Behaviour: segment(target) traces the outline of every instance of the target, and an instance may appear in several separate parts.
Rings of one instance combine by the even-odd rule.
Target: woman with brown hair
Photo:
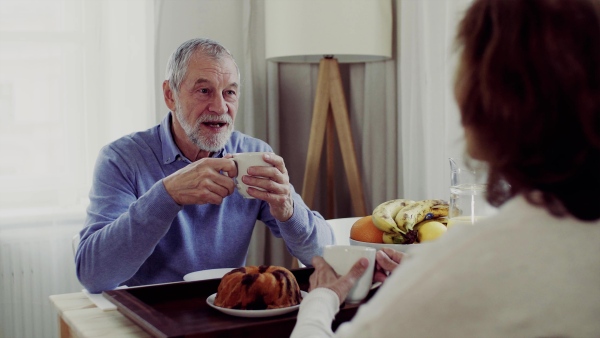
[[[393,272],[370,301],[362,305],[352,321],[341,325],[335,333],[336,337],[559,337],[600,337],[600,178],[600,0],[475,0],[460,24],[457,38],[461,59],[455,82],[455,95],[460,110],[469,156],[487,163],[489,168],[488,201],[500,208],[498,213],[474,226],[452,227],[440,240],[416,245],[407,257],[388,249],[377,253],[378,264],[384,269]],[[315,257],[310,293],[302,303],[293,337],[332,336],[331,321],[355,281],[366,270],[361,259],[346,276],[338,276],[321,257]]]

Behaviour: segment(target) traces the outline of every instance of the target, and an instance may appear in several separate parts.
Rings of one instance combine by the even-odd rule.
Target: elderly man
[[[238,68],[231,54],[217,42],[207,39],[192,39],[182,44],[172,55],[168,63],[163,89],[165,102],[171,111],[160,124],[148,130],[123,137],[102,148],[96,163],[86,223],[76,255],[77,274],[80,281],[90,292],[99,292],[125,284],[130,286],[179,281],[189,272],[207,269],[244,266],[255,221],[262,220],[275,236],[283,238],[290,253],[307,265],[313,256],[322,254],[322,246],[334,243],[332,230],[320,214],[309,209],[291,186],[283,158],[274,154],[267,143],[233,130],[239,102],[240,77]],[[240,173],[241,179],[250,186],[248,193],[256,199],[246,199],[234,190],[235,184],[232,178],[238,173],[230,154],[243,152],[270,152],[262,158],[273,167],[252,167],[248,173]]]

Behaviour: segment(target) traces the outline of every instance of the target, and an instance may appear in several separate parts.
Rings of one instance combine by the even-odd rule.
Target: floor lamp
[[[356,156],[346,101],[343,90],[339,67],[339,63],[352,63],[379,61],[391,58],[392,30],[392,0],[321,0],[317,1],[297,0],[265,0],[266,57],[269,61],[284,62],[319,63],[319,73],[312,118],[310,136],[302,192],[302,197],[309,207],[313,207],[319,167],[324,144],[326,149],[327,202],[328,208],[325,218],[332,218],[334,210],[334,159],[335,133],[337,133],[345,172],[348,180],[354,216],[363,216],[369,214],[366,209],[362,182]]]

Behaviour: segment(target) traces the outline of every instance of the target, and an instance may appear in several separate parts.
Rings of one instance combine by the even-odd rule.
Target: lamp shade
[[[318,62],[326,55],[332,55],[341,63],[378,61],[391,58],[392,52],[392,7],[391,0],[265,0],[266,58],[273,61],[282,62]]]

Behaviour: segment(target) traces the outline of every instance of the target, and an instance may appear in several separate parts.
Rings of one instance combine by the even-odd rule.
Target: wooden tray
[[[117,306],[118,311],[152,335],[158,337],[289,337],[296,322],[297,311],[273,317],[259,318],[245,318],[232,316],[219,312],[206,304],[206,299],[216,291],[221,279],[211,279],[201,281],[179,282],[114,290],[103,292],[104,296]],[[343,322],[348,321],[355,315],[359,305],[353,304],[343,304],[332,326],[334,330]],[[314,268],[291,269],[303,291],[307,291],[309,286],[309,277]],[[369,299],[376,290],[372,290],[367,299]]]

